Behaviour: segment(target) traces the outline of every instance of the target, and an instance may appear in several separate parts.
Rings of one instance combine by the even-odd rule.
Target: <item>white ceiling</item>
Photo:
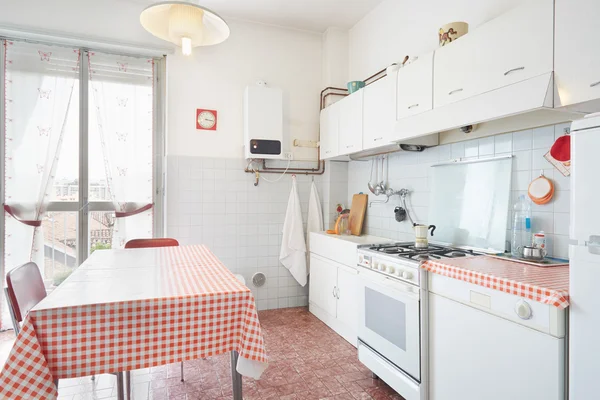
[[[201,5],[214,11],[226,19],[230,18],[250,21],[281,26],[322,33],[329,27],[350,28],[366,14],[378,5],[383,0],[195,0]],[[120,0],[139,4],[143,7],[161,0]]]

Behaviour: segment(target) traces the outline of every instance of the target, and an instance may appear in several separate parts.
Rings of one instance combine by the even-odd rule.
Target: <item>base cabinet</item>
[[[309,311],[353,345],[357,347],[357,305],[356,292],[358,273],[355,269],[311,253],[310,258],[310,264]]]
[[[537,331],[438,295],[429,293],[429,352],[430,400],[564,400],[564,340]]]

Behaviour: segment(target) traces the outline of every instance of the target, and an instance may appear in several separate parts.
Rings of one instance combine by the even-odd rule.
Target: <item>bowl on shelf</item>
[[[365,82],[361,81],[352,81],[347,83],[347,86],[349,94],[351,94],[365,87]]]

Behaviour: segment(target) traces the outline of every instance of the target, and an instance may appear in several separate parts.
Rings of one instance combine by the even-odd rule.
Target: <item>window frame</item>
[[[95,50],[83,47],[71,46],[49,42],[24,40],[16,38],[0,37],[0,41],[23,41],[55,46],[74,48],[80,50],[81,58],[79,69],[79,197],[78,202],[49,202],[47,212],[74,212],[78,213],[77,224],[77,265],[81,265],[88,257],[90,241],[89,222],[90,212],[96,211],[112,212],[116,211],[112,203],[108,201],[96,201],[88,202],[89,192],[88,134],[89,84],[89,64],[86,60],[89,52]],[[154,206],[153,231],[155,237],[163,237],[165,232],[165,172],[166,126],[165,122],[166,98],[166,55],[159,57],[140,54],[108,51],[104,49],[98,49],[102,53],[134,57],[145,57],[154,59],[153,88],[153,155],[153,202]],[[0,121],[5,121],[5,94],[4,76],[6,57],[4,44],[0,46]],[[5,124],[0,122],[0,177],[4,180],[5,172]],[[0,210],[0,271],[4,271],[5,211]],[[5,186],[0,184],[0,202],[4,203],[5,195]]]

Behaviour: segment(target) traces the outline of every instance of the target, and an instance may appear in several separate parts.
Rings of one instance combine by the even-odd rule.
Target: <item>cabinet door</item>
[[[596,0],[556,0],[555,73],[561,104],[566,106],[600,98],[600,51],[598,51],[598,42],[594,32],[597,27],[600,14],[600,2]]]
[[[337,304],[337,319],[349,328],[353,333],[353,338],[356,336],[358,320],[358,314],[357,310],[358,304],[357,298],[358,292],[358,287],[357,283],[358,277],[358,272],[352,268],[339,266],[338,271],[338,294],[339,298]],[[353,340],[354,344],[357,343]]]
[[[438,107],[480,94],[553,71],[553,59],[554,11],[553,0],[531,0],[486,23],[452,43],[435,51],[434,76],[434,106]]]
[[[363,124],[363,96],[364,90],[360,90],[350,95],[339,101],[340,109],[339,136],[339,155],[345,155],[357,152],[362,150]]]
[[[429,53],[418,57],[416,61],[403,67],[398,71],[397,82],[397,119],[399,120],[408,116],[415,115],[432,109],[433,105],[433,53]]]
[[[310,274],[309,301],[314,304],[333,317],[336,317],[337,287],[337,266],[329,262],[325,259],[311,253],[310,265],[311,267]]]
[[[430,400],[506,400],[530,400],[534,399],[555,400],[564,400],[564,339],[558,339],[435,294],[429,294],[429,336]]]
[[[396,74],[381,79],[369,85],[363,89],[364,93],[363,118],[363,149],[369,149],[379,147],[383,145],[389,144],[393,136],[396,120]]]
[[[321,150],[320,155],[321,159],[329,159],[338,155],[339,125],[339,102],[331,105],[321,111],[320,120],[320,140]]]

